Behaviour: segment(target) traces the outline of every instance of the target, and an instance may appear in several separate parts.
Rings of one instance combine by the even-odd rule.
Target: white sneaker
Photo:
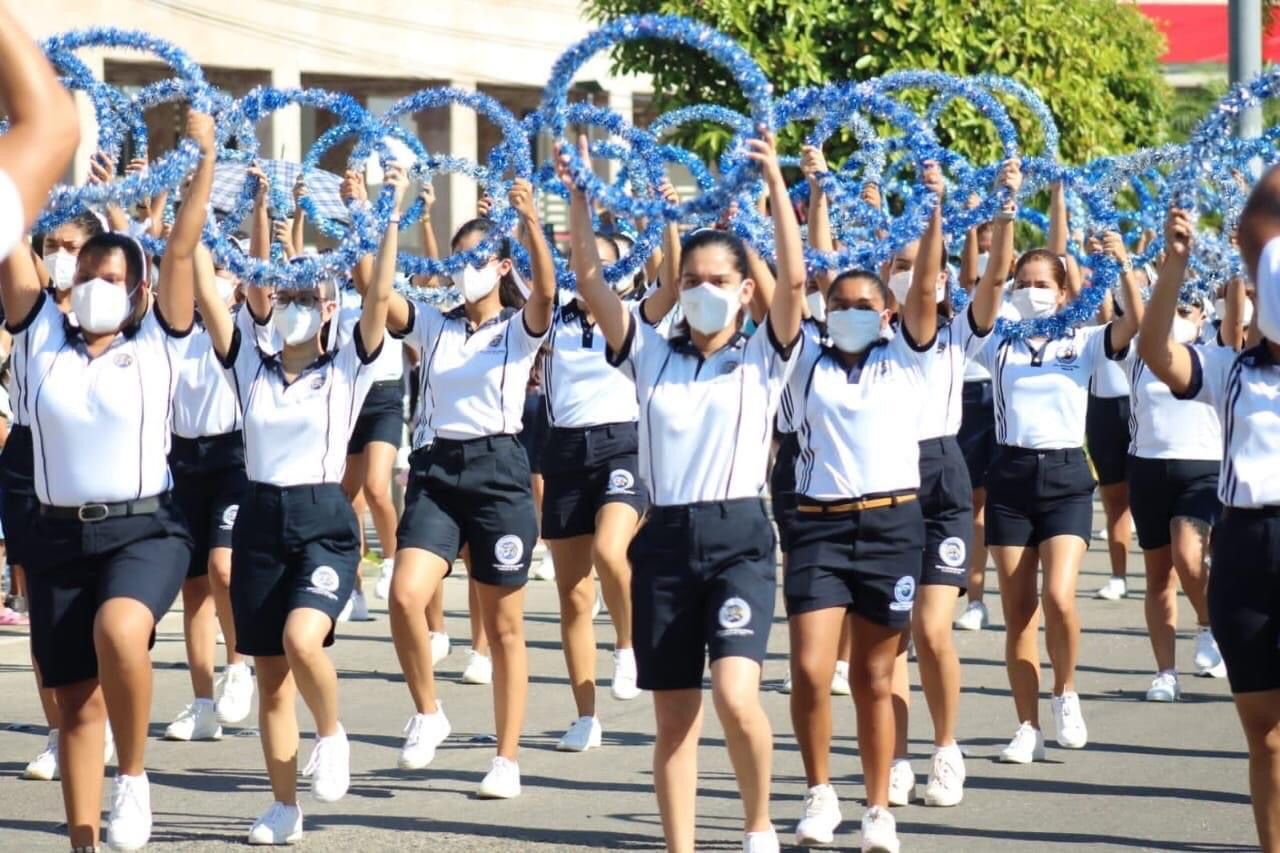
[[[373,621],[369,611],[367,599],[360,589],[353,589],[348,605],[349,607],[349,621],[358,622]]]
[[[152,823],[148,780],[145,772],[138,776],[119,775],[115,777],[111,809],[107,827],[107,845],[114,850],[137,850],[145,846],[150,838]]]
[[[614,668],[611,684],[611,696],[620,701],[627,701],[637,698],[641,693],[638,683],[638,676],[634,649],[616,649],[613,654]]]
[[[354,606],[354,589],[352,594],[344,605],[339,614],[336,621],[340,623],[344,623],[352,621],[352,614]]]
[[[780,847],[776,829],[772,828],[765,831],[751,832],[744,834],[743,843],[743,853],[779,853]]]
[[[315,799],[324,802],[337,802],[347,793],[350,781],[350,747],[344,730],[340,725],[337,733],[327,737],[317,737],[308,762],[303,772],[304,777],[312,777],[312,794]]]
[[[437,701],[437,711],[433,714],[416,714],[409,720],[404,729],[405,741],[399,755],[398,767],[403,770],[420,770],[426,767],[433,761],[437,748],[451,734],[451,726],[443,710],[443,705]]]
[[[225,666],[220,683],[220,690],[215,706],[218,721],[225,724],[237,724],[249,717],[255,688],[254,677],[252,671],[247,663],[242,662]]]
[[[1077,692],[1067,692],[1060,697],[1056,696],[1052,698],[1051,703],[1055,721],[1056,739],[1059,746],[1070,749],[1081,749],[1087,744],[1088,734]]]
[[[221,645],[226,646],[226,640],[225,635],[220,629],[216,635],[215,640],[217,645]]]
[[[1125,578],[1120,578],[1112,577],[1100,588],[1095,592],[1095,598],[1113,601],[1124,599],[1127,595],[1127,584]]]
[[[468,653],[468,662],[461,676],[461,682],[465,684],[480,685],[490,684],[492,680],[493,666],[491,657],[479,654],[472,648]]]
[[[958,805],[963,799],[963,787],[966,777],[963,755],[957,744],[936,749],[934,754],[924,798],[926,806],[947,807]]]
[[[289,845],[299,841],[303,838],[302,821],[302,812],[299,805],[291,806],[275,801],[266,812],[255,821],[248,835],[248,844],[253,845]]]
[[[1159,672],[1153,679],[1150,687],[1146,693],[1146,700],[1150,702],[1158,702],[1169,703],[1176,702],[1180,697],[1180,687],[1176,672],[1166,672]]]
[[[430,643],[433,667],[449,656],[451,650],[451,641],[450,637],[447,633],[439,632],[430,632]]]
[[[520,770],[517,763],[508,759],[499,756],[492,759],[491,768],[482,781],[479,790],[479,797],[486,799],[511,799],[519,796],[521,792]]]
[[[210,740],[220,740],[222,736],[222,728],[218,721],[214,700],[197,698],[182,710],[166,729],[164,739],[175,741]]]
[[[900,846],[896,831],[896,822],[889,810],[878,806],[873,806],[864,813],[861,824],[862,841],[861,846],[862,853],[899,853]]]
[[[583,716],[576,719],[558,742],[556,749],[565,752],[581,752],[600,747],[602,742],[602,729],[597,718],[593,716]]]
[[[845,661],[837,660],[831,684],[831,695],[836,696],[850,696],[852,692],[848,677],[849,662]]]
[[[109,764],[115,759],[116,755],[114,736],[110,723],[108,722],[105,727],[104,754],[104,766]]]
[[[792,678],[790,670],[788,669],[785,674],[778,691],[783,694],[790,694],[792,691]]]
[[[394,559],[382,559],[380,574],[374,588],[374,593],[377,598],[384,601],[389,599],[390,590],[394,569]]]
[[[36,757],[26,765],[21,778],[27,780],[54,781],[59,778],[58,743],[58,729],[51,729],[48,734],[46,745]]]
[[[835,832],[842,820],[837,797],[833,787],[828,783],[810,787],[805,797],[803,812],[796,831],[796,844],[803,847],[828,846],[834,843]]]
[[[1022,722],[1011,741],[1001,752],[999,756],[999,761],[1005,763],[1029,764],[1035,761],[1044,761],[1046,757],[1044,737],[1042,731],[1034,727],[1028,722]]]
[[[891,767],[888,799],[890,806],[908,806],[915,795],[915,776],[908,759],[895,759]]]
[[[532,580],[550,581],[555,579],[556,573],[553,558],[549,550],[543,554],[540,560],[530,566],[529,577]]]
[[[970,601],[961,615],[954,620],[953,627],[958,630],[975,631],[981,630],[989,625],[989,613],[985,604],[980,601]]]
[[[1211,628],[1207,626],[1200,626],[1197,631],[1194,662],[1198,669],[1198,675],[1207,677],[1222,678],[1226,676],[1226,668],[1217,643],[1213,636]]]

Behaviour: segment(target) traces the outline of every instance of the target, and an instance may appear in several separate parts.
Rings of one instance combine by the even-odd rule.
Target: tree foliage
[[[739,41],[762,67],[780,93],[801,86],[871,78],[893,70],[926,69],[961,75],[996,73],[1015,78],[1039,91],[1053,112],[1061,134],[1061,156],[1072,163],[1162,142],[1171,93],[1162,78],[1158,59],[1164,49],[1164,38],[1134,4],[1112,0],[831,0],[583,0],[588,15],[597,22],[625,14],[660,13],[684,15],[707,22]],[[651,74],[658,111],[699,103],[716,103],[740,109],[746,106],[726,70],[702,53],[669,42],[641,41],[621,44],[612,57],[617,71]],[[998,156],[998,141],[988,122],[966,105],[953,105],[944,112],[939,138],[982,163]],[[691,128],[682,140],[704,155],[715,155],[728,136],[722,129]],[[1009,107],[1026,151],[1039,152],[1042,138],[1029,111],[1019,105]],[[831,142],[828,153],[838,160],[851,144],[847,138]],[[918,106],[925,102],[925,93],[912,93]],[[794,145],[799,131],[787,135]]]

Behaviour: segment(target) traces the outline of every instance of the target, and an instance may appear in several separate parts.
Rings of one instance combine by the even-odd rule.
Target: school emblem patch
[[[124,368],[130,367],[133,363],[133,356],[126,352],[119,352],[114,357],[113,362],[117,367]]]
[[[1059,352],[1057,358],[1058,362],[1064,364],[1070,364],[1076,361],[1078,354],[1073,344],[1068,343]]]
[[[740,365],[739,361],[732,359],[725,362],[719,367],[719,375],[728,375],[737,370]]]
[[[611,495],[634,495],[635,479],[632,473],[625,469],[615,469],[610,473],[608,488],[606,494]]]
[[[233,530],[238,513],[238,505],[228,505],[223,512],[220,526],[222,530]]]
[[[324,385],[325,379],[323,374],[316,374],[311,381],[311,388],[314,390],[320,390]]]
[[[316,568],[311,575],[311,584],[314,590],[332,596],[338,589],[340,585],[340,580],[336,570],[329,566],[323,565]]]
[[[750,605],[743,599],[739,597],[731,597],[724,602],[719,610],[718,617],[719,624],[725,631],[736,632],[741,630],[750,623],[752,614]]]
[[[943,564],[950,567],[959,567],[964,564],[967,554],[964,540],[958,537],[949,537],[941,542],[938,547],[938,556]]]
[[[522,540],[514,534],[507,534],[497,540],[494,547],[494,557],[502,567],[513,567],[519,564],[523,555],[524,547]]]
[[[901,576],[895,584],[894,589],[894,601],[889,603],[889,608],[894,611],[908,611],[912,609],[916,587],[916,580],[910,576]]]

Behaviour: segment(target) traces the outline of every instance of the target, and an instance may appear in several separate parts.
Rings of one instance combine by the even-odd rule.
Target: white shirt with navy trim
[[[851,368],[846,369],[833,348],[814,345],[805,339],[796,368],[787,384],[797,405],[799,452],[796,462],[796,492],[820,501],[918,490],[920,484],[918,428],[930,391],[930,375],[939,357],[935,341],[918,349],[904,328],[866,349]]]
[[[1130,392],[1129,372],[1122,363],[1105,357],[1099,363],[1090,382],[1089,393],[1098,398],[1111,399],[1128,396]]]
[[[173,433],[179,437],[191,439],[223,435],[237,431],[241,426],[240,406],[233,387],[218,359],[204,324],[197,319],[193,333],[181,341],[178,381],[174,396]],[[247,313],[247,308],[237,308],[237,313]]]
[[[353,330],[358,323],[362,312],[363,302],[359,293],[353,290],[344,290],[340,300],[340,308],[336,323],[331,324],[330,346],[334,345],[333,333],[337,335],[336,342],[337,346],[350,346],[353,341]],[[388,335],[384,340],[382,351],[370,366],[375,382],[398,381],[402,380],[404,375],[404,345],[401,339]]]
[[[783,389],[775,422],[777,434],[794,434],[797,429],[798,416],[791,383],[787,383]],[[805,346],[820,347],[825,334],[825,328],[822,324],[810,317],[802,320],[801,333]]]
[[[351,345],[328,349],[291,382],[286,379],[280,354],[264,352],[257,344],[257,325],[247,309],[238,312],[232,344],[223,363],[242,408],[246,471],[249,480],[281,487],[341,482],[346,462],[346,449],[359,412],[374,379],[369,366],[382,348],[367,354],[357,334]]]
[[[1222,457],[1223,444],[1221,427],[1217,412],[1206,402],[1177,399],[1164,382],[1154,375],[1137,353],[1137,347],[1131,347],[1123,363],[1129,375],[1130,395],[1130,442],[1128,452],[1133,456],[1148,459],[1219,461]]]
[[[1265,342],[1239,353],[1225,347],[1209,345],[1188,345],[1192,366],[1192,376],[1187,391],[1181,398],[1209,402],[1216,410],[1222,426],[1224,449],[1220,470],[1218,495],[1224,506],[1238,508],[1280,506],[1280,365]]]
[[[546,396],[549,421],[553,427],[578,428],[637,421],[638,407],[634,382],[607,363],[605,355],[606,343],[604,335],[594,323],[589,322],[576,300],[556,309],[550,334],[550,351],[543,359],[543,389]],[[634,322],[646,322],[638,302],[627,303]]]
[[[974,325],[971,305],[944,324],[940,319],[935,347],[936,356],[931,363],[926,398],[921,412],[919,441],[957,435],[960,429],[963,411],[963,385],[966,380],[966,370],[992,338],[992,328],[981,333]]]
[[[1107,358],[1121,358],[1128,352],[1109,353],[1107,326],[1077,328],[1058,340],[998,338],[993,346],[984,347],[977,356],[992,373],[995,408],[996,438],[998,444],[1036,450],[1079,448],[1083,446],[1089,382],[1100,362]]]
[[[526,388],[534,360],[546,334],[534,335],[526,328],[523,311],[505,310],[476,329],[471,328],[462,305],[445,313],[432,306],[410,301],[410,318],[402,336],[406,345],[420,351],[419,406],[412,442],[413,449],[427,446],[436,438],[464,440],[504,434],[516,435],[521,431]]]
[[[167,328],[153,305],[132,332],[117,334],[106,351],[94,359],[89,356],[81,334],[46,293],[41,293],[29,317],[19,326],[10,326],[16,348],[23,348],[27,356],[16,363],[18,385],[24,389],[32,434],[36,494],[42,504],[65,507],[134,500],[159,495],[173,488],[167,458],[171,440],[172,409],[183,336]]]
[[[22,239],[25,229],[22,199],[15,184],[6,171],[0,169],[0,260],[5,259],[13,249]]]
[[[647,323],[633,318],[626,340],[618,352],[609,351],[609,361],[635,380],[639,403],[639,468],[648,485],[651,502],[660,507],[761,496],[765,485],[774,418],[784,386],[793,369],[800,344],[785,349],[774,338],[770,323],[762,323],[750,337],[739,332],[727,345],[703,358],[685,334],[669,339]]]

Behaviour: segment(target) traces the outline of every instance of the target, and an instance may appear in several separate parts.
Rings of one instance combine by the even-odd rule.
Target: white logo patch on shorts
[[[239,506],[234,504],[226,507],[222,515],[220,527],[223,531],[233,530],[237,518]]]
[[[337,601],[336,593],[340,586],[340,579],[336,570],[329,566],[323,565],[318,567],[312,572],[310,580],[311,585],[308,591]]]
[[[910,611],[913,605],[916,588],[916,583],[914,578],[910,576],[901,576],[894,586],[894,601],[889,604],[890,611]]]
[[[635,477],[631,472],[625,469],[615,469],[610,473],[608,488],[606,492],[607,495],[635,495]]]
[[[938,558],[941,564],[936,567],[945,572],[951,574],[961,574],[967,557],[967,550],[964,540],[959,537],[949,537],[941,542],[938,547]]]
[[[735,596],[728,599],[723,603],[718,613],[718,619],[721,629],[717,636],[752,636],[755,632],[746,626],[751,622],[752,612],[750,605],[744,599]]]
[[[495,542],[494,555],[497,562],[496,568],[500,571],[517,571],[524,553],[524,546],[521,538],[513,534],[508,534],[501,537]]]

